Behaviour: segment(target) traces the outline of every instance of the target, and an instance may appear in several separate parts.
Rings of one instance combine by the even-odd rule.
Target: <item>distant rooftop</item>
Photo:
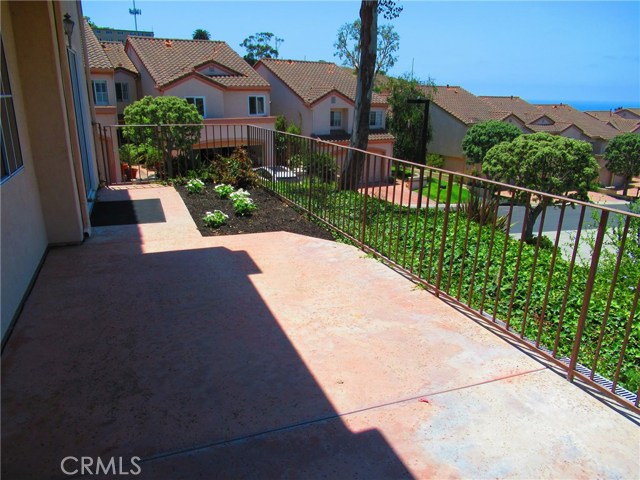
[[[130,49],[139,57],[157,86],[161,89],[187,76],[194,75],[206,82],[210,82],[225,88],[254,88],[269,89],[270,85],[241,57],[224,42],[220,41],[172,39],[130,36],[125,47],[126,53],[131,54]]]
[[[284,83],[307,104],[311,105],[332,92],[336,92],[349,99],[355,101],[357,82],[357,78],[354,71],[348,68],[342,67],[330,62],[307,61],[276,59],[263,58],[255,66],[262,64]],[[372,104],[386,104],[386,98],[374,91],[372,98]]]
[[[124,44],[128,36],[133,36],[154,37],[154,33],[152,31],[128,30],[100,27],[91,28],[100,42],[111,41],[115,41]]]

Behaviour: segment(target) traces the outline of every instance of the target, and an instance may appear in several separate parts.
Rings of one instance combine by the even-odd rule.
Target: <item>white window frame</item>
[[[343,127],[342,122],[343,112],[340,110],[331,110],[330,113],[330,128],[335,129],[339,129]]]
[[[128,102],[129,100],[129,95],[128,82],[115,82],[116,96],[116,101],[119,102]],[[118,98],[118,91],[120,88],[120,98]]]
[[[94,97],[94,102],[96,106],[109,106],[108,86],[106,80],[93,80],[92,82]],[[98,91],[98,84],[105,89],[102,91]]]
[[[1,79],[0,100],[1,106],[0,139],[0,156],[1,168],[0,183],[2,183],[24,168],[15,112],[12,93],[10,83],[8,76],[8,70],[3,46],[0,40],[2,62],[1,69],[2,74]]]
[[[369,127],[376,128],[383,128],[383,112],[378,110],[377,111],[373,110],[370,113],[369,123]],[[372,121],[373,118],[373,123]]]
[[[195,105],[198,110],[198,114],[199,112],[203,118],[206,118],[206,100],[204,96],[186,96],[185,99],[188,103]],[[202,113],[198,108],[198,101],[199,99],[202,103]]]
[[[266,96],[262,95],[248,95],[248,112],[249,116],[266,116]],[[255,104],[255,113],[252,113],[252,99]],[[262,103],[262,111],[259,111],[259,103],[260,98]]]

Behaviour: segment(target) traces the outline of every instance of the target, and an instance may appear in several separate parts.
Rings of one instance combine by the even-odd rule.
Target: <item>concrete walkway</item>
[[[613,409],[484,328],[351,246],[285,233],[201,238],[179,197],[171,187],[102,191],[103,199],[160,198],[168,221],[164,224],[95,228],[93,237],[80,246],[51,250],[2,357],[2,479],[69,478],[63,471],[81,473],[81,456],[93,463],[84,473],[95,473],[97,458],[110,469],[104,478],[116,478],[116,470],[141,474],[125,478],[165,479],[266,478],[602,478],[636,479],[640,477],[640,431],[637,416]]]

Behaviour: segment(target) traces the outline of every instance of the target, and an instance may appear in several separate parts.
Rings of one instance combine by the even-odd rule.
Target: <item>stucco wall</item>
[[[226,103],[225,93],[220,89],[210,84],[195,78],[190,78],[183,81],[179,82],[163,91],[161,95],[170,96],[175,96],[180,98],[184,98],[188,96],[197,96],[205,98],[205,118],[221,118],[225,116],[225,101]]]
[[[290,122],[294,123],[301,128],[302,135],[309,136],[313,133],[313,118],[310,109],[307,108],[300,98],[296,95],[280,80],[261,64],[255,70],[268,81],[272,87],[270,96],[271,100],[271,115],[277,116],[282,115]]]
[[[437,105],[432,102],[430,106],[429,115],[429,120],[432,132],[432,138],[427,147],[428,153],[437,153],[447,157],[462,159],[464,156],[462,149],[462,141],[467,131],[467,126]]]
[[[62,30],[62,7],[79,26],[82,17],[78,2],[1,2],[2,35],[9,71],[24,167],[2,182],[0,193],[2,205],[1,228],[2,253],[1,258],[1,322],[3,338],[22,300],[42,258],[48,244],[81,243],[88,213],[81,170],[68,63],[66,56],[66,39]],[[82,94],[87,107],[87,118],[90,118],[86,77],[83,70],[80,74]],[[79,34],[76,30],[72,39],[72,47],[83,57]]]
[[[34,170],[29,134],[26,122],[26,116],[22,100],[25,94],[20,81],[21,72],[14,41],[12,19],[8,2],[0,2],[1,29],[13,98],[24,168],[0,184],[0,201],[2,208],[0,231],[1,246],[0,278],[1,335],[3,339],[27,288],[45,252],[48,243],[36,177]]]
[[[57,24],[53,11],[53,5],[47,2],[11,2],[10,6],[13,16],[14,35],[21,68],[20,75],[24,93],[24,106],[30,137],[34,140],[32,144],[33,159],[40,193],[48,240],[52,244],[79,242],[84,238],[78,185],[84,186],[81,171],[79,179],[74,164],[77,151],[77,135],[69,128],[76,128],[65,100],[72,98],[69,85],[63,84],[63,75],[68,76],[68,63],[65,58],[61,58],[58,51],[57,38],[64,38],[64,33],[55,31]]]
[[[261,96],[265,97],[265,115],[255,115],[255,117],[262,117],[269,116],[271,111],[270,101],[271,102],[270,92],[266,91],[253,91],[249,90],[239,91],[225,91],[225,102],[224,117],[229,118],[250,117],[249,112],[249,96]]]
[[[350,133],[353,126],[354,107],[352,103],[347,101],[342,97],[338,95],[329,95],[312,106],[313,118],[313,134],[322,135],[330,134],[331,130],[330,123],[330,112],[335,109],[343,111],[342,120],[342,125],[339,129],[344,130]],[[332,99],[336,100],[332,104]]]
[[[160,93],[156,87],[155,83],[144,66],[142,62],[133,48],[125,46],[126,52],[140,74],[140,91],[138,92],[139,98],[150,95],[151,96],[158,96]]]

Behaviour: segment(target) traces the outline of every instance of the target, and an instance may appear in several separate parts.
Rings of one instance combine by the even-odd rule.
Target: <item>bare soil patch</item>
[[[304,214],[300,214],[297,210],[288,205],[266,190],[260,187],[249,190],[252,198],[257,206],[257,210],[251,216],[241,216],[235,215],[231,199],[220,199],[213,189],[212,185],[208,184],[201,194],[190,194],[183,185],[176,185],[175,188],[181,196],[199,230],[203,236],[209,236],[243,234],[277,231],[283,231],[330,240],[334,239],[329,231],[307,219]],[[217,228],[212,228],[205,225],[202,219],[207,211],[220,210],[229,216],[225,224]]]

